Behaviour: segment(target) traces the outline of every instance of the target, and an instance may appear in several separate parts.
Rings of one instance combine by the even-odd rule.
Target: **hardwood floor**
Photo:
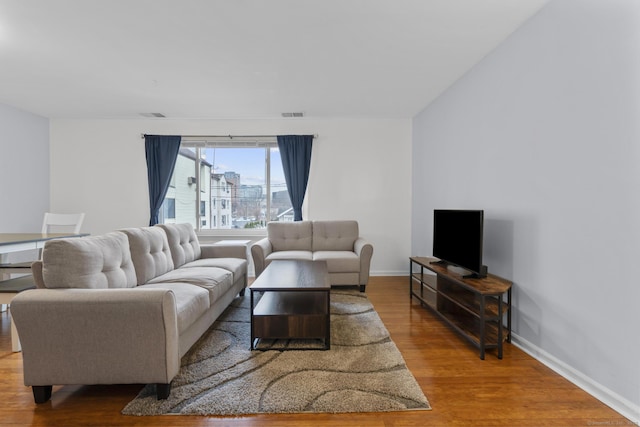
[[[350,426],[585,426],[609,425],[625,426],[634,424],[510,344],[506,344],[503,360],[498,360],[492,350],[482,362],[475,349],[415,301],[409,304],[407,277],[372,277],[367,293],[432,406],[432,410],[388,413],[263,415],[230,418],[185,416],[138,417],[120,415],[120,411],[141,389],[141,385],[97,386],[55,386],[51,401],[40,405],[34,404],[30,388],[23,386],[21,354],[11,352],[9,321],[6,313],[0,313],[0,376],[2,384],[0,391],[0,426],[120,426],[124,425],[151,426]]]

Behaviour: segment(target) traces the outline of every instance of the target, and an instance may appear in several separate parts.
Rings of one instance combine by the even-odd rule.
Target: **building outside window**
[[[186,148],[181,148],[177,157],[173,175],[160,212],[164,214],[159,217],[159,223],[191,223],[194,227],[199,229],[203,228],[199,207],[198,200],[210,194],[210,183],[207,179],[202,183],[198,182],[200,177],[210,175],[212,165],[197,158],[194,150]],[[200,169],[199,174],[196,169]]]

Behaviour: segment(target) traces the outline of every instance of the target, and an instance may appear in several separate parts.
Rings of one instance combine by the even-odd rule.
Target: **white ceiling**
[[[278,118],[282,112],[304,112],[307,117],[413,117],[549,1],[547,0],[0,0],[0,102],[50,118],[139,118],[141,113],[160,112],[171,118]]]

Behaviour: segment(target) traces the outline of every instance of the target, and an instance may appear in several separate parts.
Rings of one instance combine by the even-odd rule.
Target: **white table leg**
[[[11,323],[11,331],[12,347],[12,351],[17,352],[21,352],[21,346],[17,330],[15,324],[11,318],[10,307],[8,313],[8,318]],[[10,302],[18,293],[0,293],[0,304],[8,306]]]
[[[0,281],[2,281],[7,280],[11,278],[11,273],[6,273],[2,272],[1,274],[0,272]],[[8,303],[5,303],[5,301],[2,301],[1,305],[0,303],[0,312],[4,312],[8,310]],[[0,254],[0,259],[2,259],[2,257]]]

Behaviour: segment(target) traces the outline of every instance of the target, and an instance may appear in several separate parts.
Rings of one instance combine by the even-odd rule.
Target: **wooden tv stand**
[[[479,349],[480,359],[484,359],[486,349],[497,349],[497,358],[502,359],[504,341],[511,342],[511,294],[512,282],[491,274],[483,278],[465,278],[461,275],[449,270],[446,265],[437,263],[438,259],[426,257],[410,257],[410,299],[415,298],[435,312],[447,323]]]

